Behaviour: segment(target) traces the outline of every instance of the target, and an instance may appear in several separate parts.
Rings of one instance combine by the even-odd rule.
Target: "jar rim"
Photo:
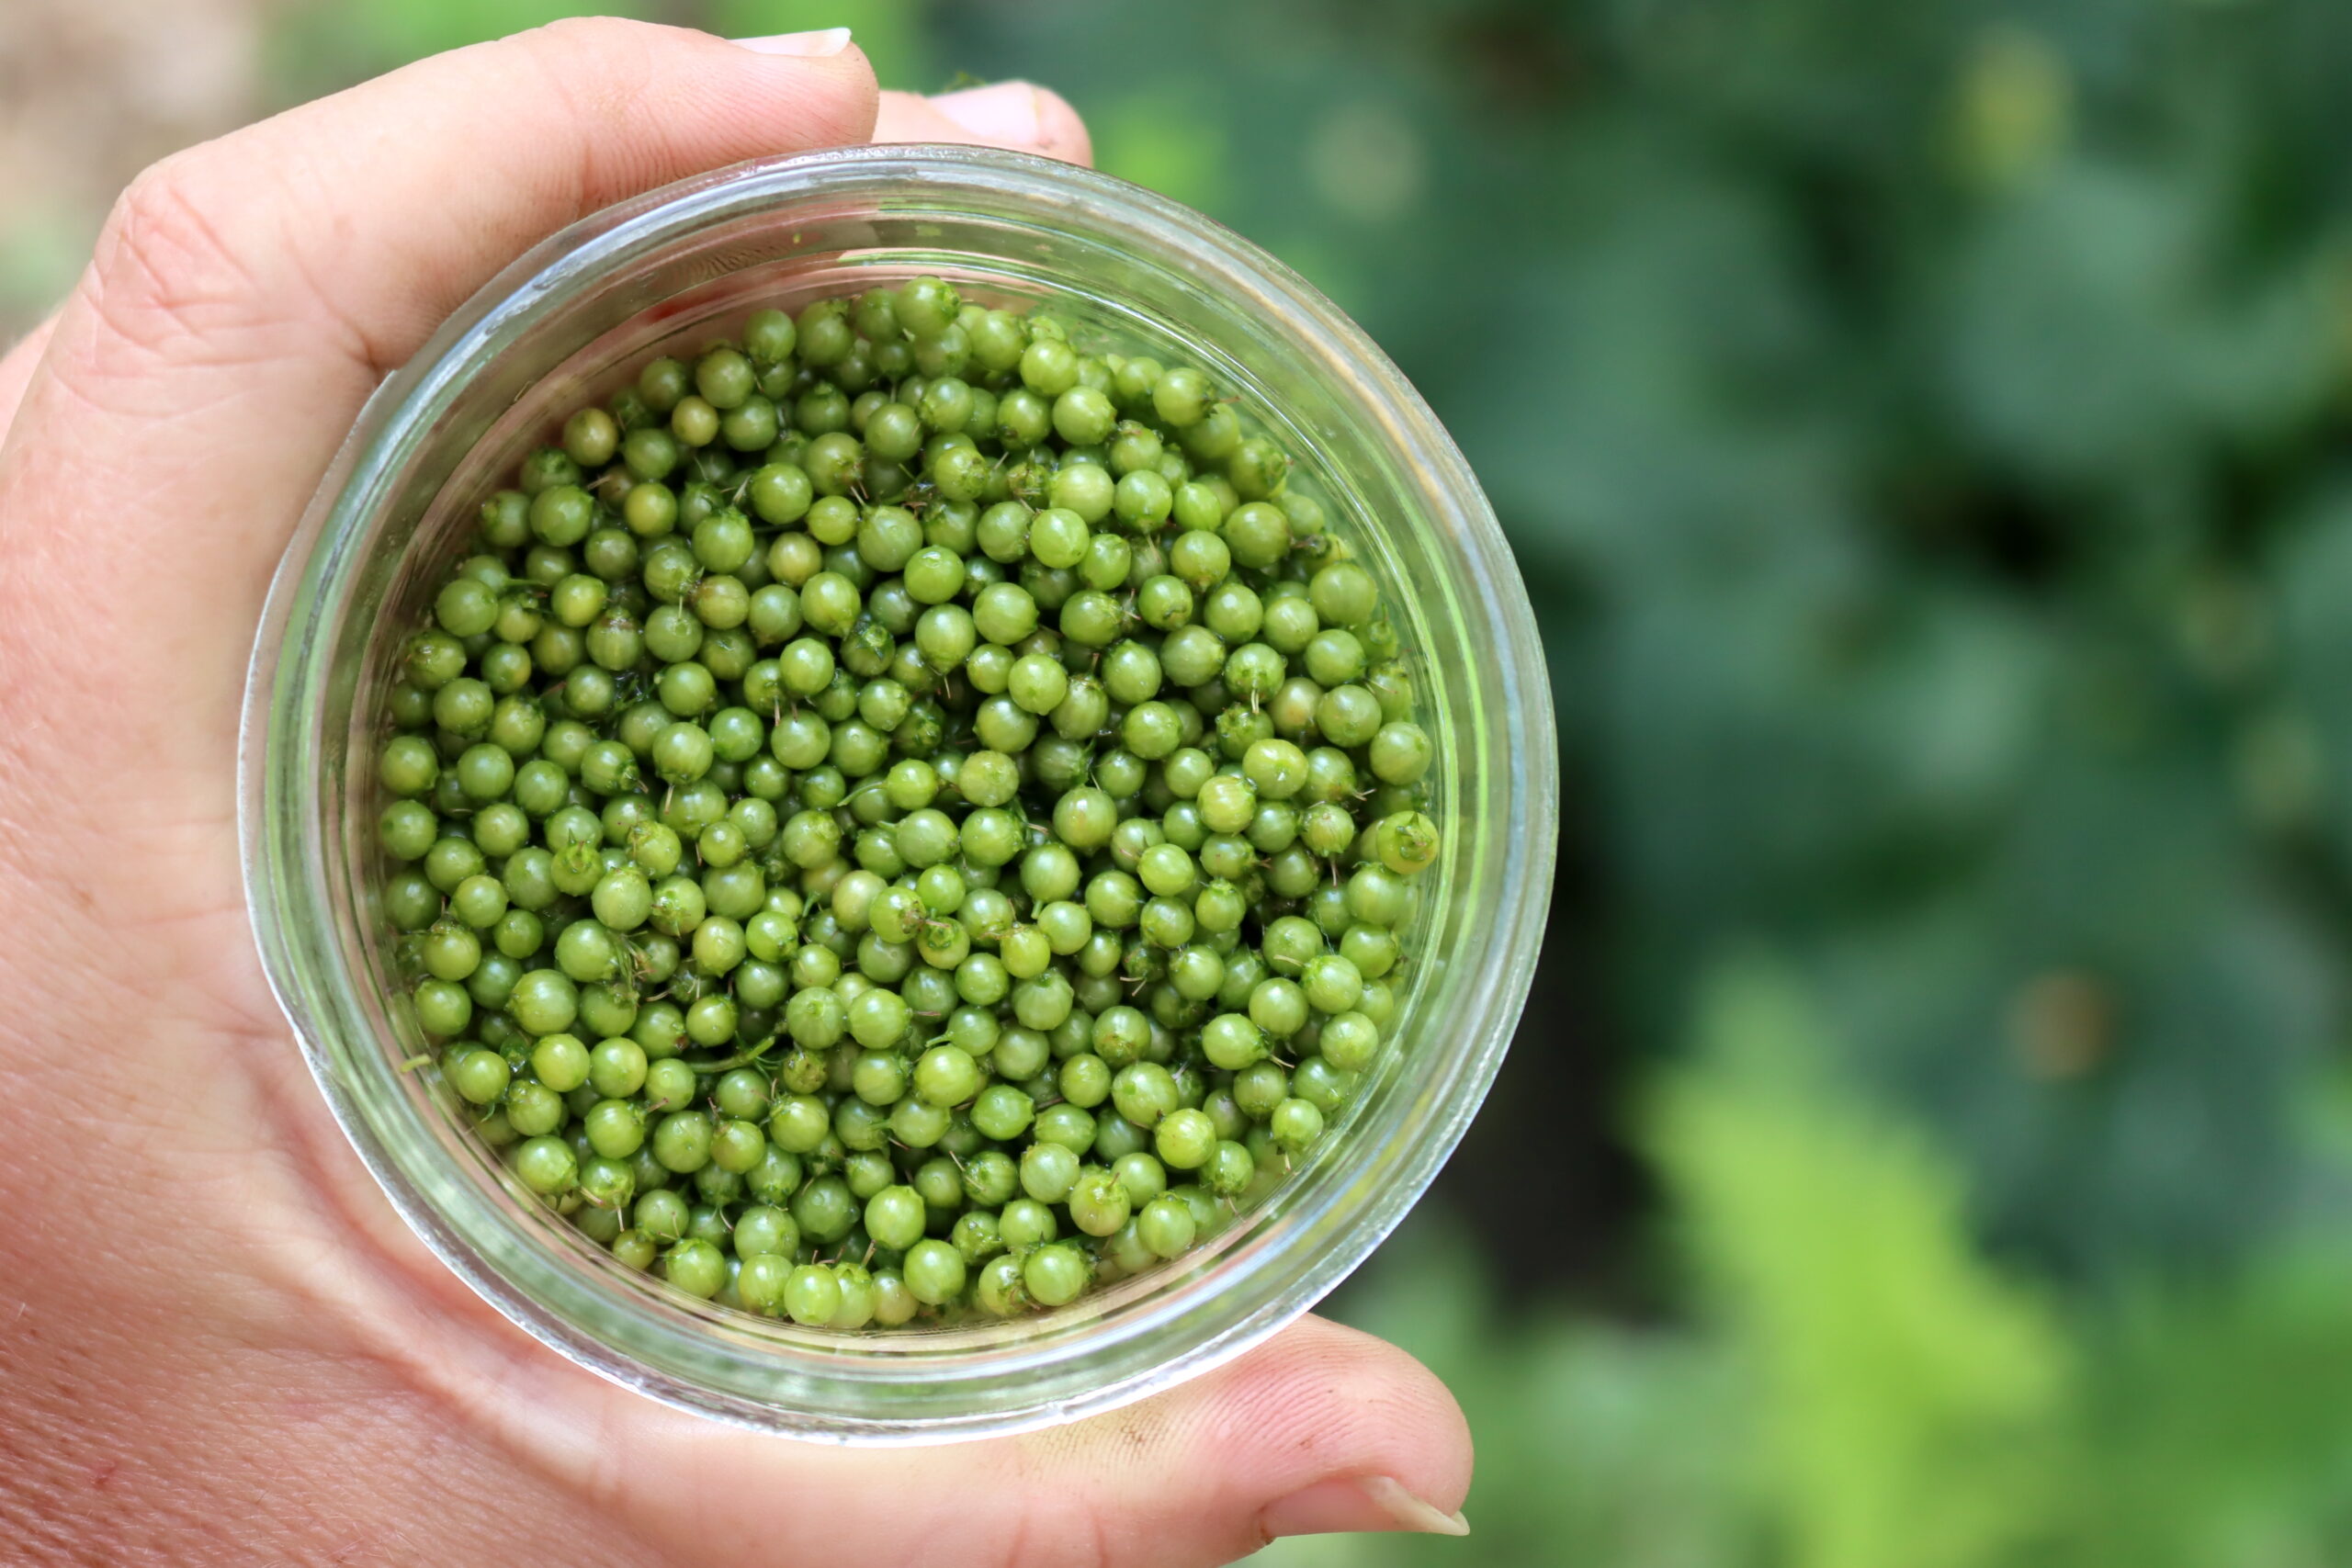
[[[923,1441],[1018,1431],[1114,1407],[1232,1359],[1307,1310],[1385,1238],[1434,1178],[1484,1099],[1524,1002],[1549,901],[1557,782],[1549,691],[1532,609],[1501,530],[1460,452],[1405,377],[1337,307],[1268,253],[1181,204],[1089,169],[988,148],[906,145],[847,148],[736,165],[650,192],[582,220],[535,246],[477,292],[368,402],[289,542],[268,598],[249,675],[240,748],[241,846],[251,912],[267,975],[334,1114],[393,1205],[439,1258],[506,1317],[577,1363],[668,1403],[757,1428],[859,1443]],[[370,1081],[387,1052],[356,1021],[350,980],[334,949],[333,825],[319,806],[321,768],[338,765],[342,737],[323,721],[335,684],[322,654],[392,492],[469,380],[616,265],[720,223],[828,201],[874,201],[900,212],[982,202],[1181,268],[1200,288],[1227,291],[1345,386],[1348,401],[1411,474],[1463,576],[1461,607],[1495,657],[1478,674],[1488,754],[1508,772],[1462,809],[1500,807],[1479,829],[1492,862],[1477,949],[1444,957],[1469,971],[1464,1014],[1444,1021],[1459,1042],[1442,1056],[1408,1146],[1389,1148],[1377,1181],[1325,1179],[1316,1223],[1245,1239],[1172,1283],[1155,1279],[1110,1309],[1036,1319],[1021,1336],[896,1336],[932,1343],[841,1350],[816,1335],[798,1346],[732,1334],[714,1312],[697,1318],[648,1292],[572,1279],[545,1238],[506,1229],[479,1181],[431,1167],[435,1151],[406,1138]],[[808,1409],[808,1393],[970,1373],[975,1407],[914,1417]],[[583,1289],[599,1294],[597,1333],[582,1327]]]

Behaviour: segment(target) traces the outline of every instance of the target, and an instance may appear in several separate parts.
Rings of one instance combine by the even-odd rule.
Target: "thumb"
[[[738,44],[687,29],[594,17],[565,22],[430,59],[164,161],[136,180],[115,211],[81,291],[94,308],[68,345],[130,355],[170,354],[176,365],[345,358],[379,376],[400,365],[458,304],[521,250],[568,221],[645,189],[742,159],[867,140],[878,107],[871,70],[844,30]],[[164,388],[143,389],[149,409],[178,406]],[[824,53],[775,52],[780,44]]]
[[[877,109],[871,69],[842,32],[797,40],[827,54],[771,53],[688,30],[614,20],[572,21],[435,58],[170,158],[141,176],[120,200],[31,380],[0,464],[0,615],[17,695],[77,705],[58,716],[108,757],[151,748],[161,777],[215,777],[227,812],[225,759],[245,653],[276,560],[304,503],[368,394],[464,299],[527,245],[575,218],[642,190],[742,159],[867,139]]]
[[[1473,1465],[1470,1433],[1454,1398],[1432,1374],[1396,1347],[1324,1319],[1307,1318],[1228,1368],[1148,1403],[1035,1438],[1022,1473],[1029,1495],[1001,1513],[997,1528],[1052,1539],[1070,1561],[1089,1561],[1074,1543],[1099,1540],[1106,1562],[1125,1565],[1221,1563],[1253,1551],[1275,1537],[1334,1532],[1407,1531],[1466,1534],[1460,1510]],[[1006,1561],[1030,1561],[1028,1554],[1007,1551]]]
[[[1458,1509],[1469,1485],[1472,1441],[1459,1408],[1441,1382],[1402,1351],[1354,1330],[1310,1316],[1231,1364],[1134,1406],[1023,1437],[906,1451],[832,1449],[757,1437],[655,1406],[632,1393],[589,1380],[548,1356],[498,1354],[492,1336],[469,1348],[480,1357],[411,1358],[415,1371],[549,1477],[606,1506],[651,1543],[727,1568],[758,1568],[819,1559],[853,1538],[875,1568],[941,1562],[1015,1563],[1030,1568],[1205,1568],[1242,1558],[1277,1536],[1366,1531],[1467,1532]]]

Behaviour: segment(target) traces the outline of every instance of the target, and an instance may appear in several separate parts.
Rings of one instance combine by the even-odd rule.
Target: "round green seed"
[[[407,1016],[438,1049],[437,1074],[516,1176],[618,1258],[697,1297],[831,1333],[1049,1309],[1187,1250],[1329,1137],[1408,995],[1419,881],[1442,874],[1439,735],[1416,717],[1410,653],[1344,518],[1302,492],[1289,452],[1198,368],[1121,353],[1046,316],[982,309],[933,277],[745,319],[740,340],[652,362],[607,406],[577,409],[481,512],[475,549],[434,589],[384,698],[391,732],[370,749],[383,917],[399,935]]]

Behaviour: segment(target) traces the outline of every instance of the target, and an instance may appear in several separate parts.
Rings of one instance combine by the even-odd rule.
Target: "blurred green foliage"
[[[1597,1102],[1655,1177],[1659,1215],[1595,1200],[1557,1143],[1472,1143],[1490,1201],[1425,1210],[1336,1308],[1422,1355],[1462,1396],[1480,1445],[1472,1541],[1321,1539],[1271,1548],[1277,1568],[1477,1562],[1481,1568],[2314,1568],[2352,1555],[2352,1080],[2344,1070],[2352,827],[2352,10],[2336,0],[639,0],[619,9],[740,35],[850,22],[893,86],[1025,76],[1057,85],[1088,115],[1102,166],[1205,209],[1293,262],[1354,313],[1411,374],[1471,456],[1517,547],[1546,630],[1567,764],[1559,941],[1497,1109],[1555,1135]],[[286,100],[574,8],[557,0],[285,0],[269,47],[273,93]],[[1607,1241],[1608,1284],[1530,1301],[1580,1226]]]
[[[1925,1134],[1830,1076],[1835,1055],[1814,998],[1784,965],[1751,959],[1718,966],[1704,984],[1691,1060],[1664,1076],[1642,1122],[1672,1201],[1678,1251],[1700,1304],[1696,1330],[1617,1327],[1562,1312],[1510,1313],[1494,1299],[1480,1261],[1436,1215],[1418,1220],[1340,1303],[1340,1314],[1419,1354],[1462,1398],[1479,1447],[1470,1541],[1380,1536],[1283,1541],[1252,1560],[1272,1568],[1396,1568],[1475,1560],[1483,1568],[2323,1568],[2352,1552],[2352,1231],[2302,1229],[2230,1278],[2190,1283],[2143,1277],[2109,1293],[2066,1302],[1987,1255],[1968,1224],[1961,1166]]]
[[[92,225],[85,215],[59,203],[13,210],[5,230],[0,230],[0,337],[8,338],[49,311],[87,261]]]
[[[593,7],[553,0],[299,0],[284,8],[266,38],[265,71],[273,97],[283,103],[297,102],[341,88],[423,57],[520,31],[584,11],[644,17],[653,9],[642,0],[616,0]]]
[[[1655,1105],[1650,1139],[1702,1278],[1750,1363],[1760,1417],[1754,1445],[1796,1562],[1816,1568],[1962,1568],[2007,1560],[2046,1508],[2056,1424],[2073,1367],[2043,1304],[1984,1266],[1967,1233],[1961,1180],[1909,1132],[1854,1106],[1818,1070],[1819,1031],[1794,988],[1761,966],[1726,972],[1711,989],[1700,1032],[1703,1066],[1672,1074]]]
[[[918,0],[636,0],[584,5],[575,0],[283,0],[269,36],[266,70],[277,99],[292,102],[334,90],[426,55],[495,39],[574,15],[613,15],[699,28],[726,37],[751,38],[849,24],[879,75],[890,85],[933,85],[925,13]]]

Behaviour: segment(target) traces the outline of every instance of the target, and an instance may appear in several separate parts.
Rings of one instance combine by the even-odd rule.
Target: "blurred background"
[[[2352,1552],[2352,9],[2332,0],[1589,0],[645,1],[634,12],[741,36],[848,21],[894,86],[1025,75],[1057,85],[1091,120],[1102,166],[1204,209],[1291,261],[1353,312],[1415,379],[1469,453],[1510,533],[1545,627],[1565,754],[1564,849],[1543,977],[1500,1089],[1433,1200],[1331,1307],[1427,1358],[1464,1399],[1481,1449],[1470,1541],[1311,1539],[1268,1551],[1270,1568],[1591,1564],[1598,1568],[2321,1568]],[[0,326],[20,331],[70,283],[113,193],[161,152],[413,58],[567,12],[552,0],[7,0],[0,7]]]

